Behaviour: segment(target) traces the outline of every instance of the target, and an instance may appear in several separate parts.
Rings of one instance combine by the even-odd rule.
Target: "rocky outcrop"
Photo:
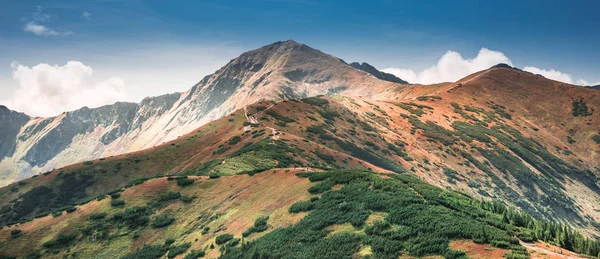
[[[392,74],[383,72],[377,69],[371,65],[365,62],[361,63],[355,62],[348,64],[351,66],[357,69],[359,69],[368,73],[374,76],[379,79],[392,82],[403,84],[409,84],[408,82],[401,79]]]

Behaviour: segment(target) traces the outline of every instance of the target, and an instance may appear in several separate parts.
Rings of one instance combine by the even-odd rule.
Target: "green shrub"
[[[296,213],[300,212],[309,211],[313,209],[314,207],[313,203],[310,201],[298,201],[291,205],[291,206],[288,211],[291,213]]]
[[[167,201],[179,199],[182,196],[180,192],[171,192],[171,191],[166,194],[160,195],[158,199],[158,201],[164,202]]]
[[[135,228],[144,226],[150,221],[149,217],[153,212],[147,207],[135,206],[137,207],[129,208],[122,212],[114,213],[113,220],[117,222],[122,223],[131,229],[135,229]]]
[[[600,144],[600,135],[594,135],[592,138],[592,139],[596,144]]]
[[[318,126],[310,126],[309,127],[308,126],[306,130],[308,133],[317,134],[324,134],[326,132],[322,127]]]
[[[194,180],[187,178],[181,178],[177,179],[177,185],[183,187],[188,186],[194,183]]]
[[[495,247],[507,249],[511,246],[509,242],[500,240],[492,240],[490,243],[491,245]]]
[[[183,244],[175,246],[171,246],[168,251],[168,258],[173,258],[177,256],[178,255],[182,254],[188,250],[191,246],[191,243],[189,242]]]
[[[125,256],[121,257],[121,259],[141,259],[156,258],[160,258],[166,253],[168,246],[166,245],[144,245],[144,247],[135,251],[125,255]]]
[[[107,215],[107,213],[105,212],[101,212],[99,213],[95,213],[91,215],[90,214],[90,219],[93,220],[97,220],[104,219]]]
[[[194,197],[193,197],[182,195],[180,198],[181,201],[185,203],[189,203],[189,202],[193,201]]]
[[[318,157],[326,161],[327,162],[334,162],[335,160],[335,159],[332,155],[326,154],[325,154],[317,151],[316,150],[315,155]]]
[[[448,183],[455,183],[455,181],[459,179],[458,176],[458,172],[448,167],[444,167],[443,169],[443,173],[446,175]]]
[[[41,245],[45,248],[50,249],[59,249],[64,248],[70,246],[77,237],[77,233],[61,233],[55,238],[51,240],[46,242]]]
[[[165,227],[172,224],[175,220],[173,217],[167,214],[163,214],[163,215],[156,216],[152,222],[151,225],[153,228],[160,228]]]
[[[282,115],[278,113],[273,110],[269,110],[265,112],[271,116],[275,119],[282,123],[284,125],[288,123],[296,122],[295,121],[295,120],[286,116]]]
[[[113,207],[121,208],[125,206],[125,202],[124,200],[112,199],[110,205]]]
[[[193,250],[185,256],[184,259],[195,259],[200,258],[205,256],[205,251],[203,250]]]
[[[132,181],[127,185],[124,187],[130,187],[142,184],[149,179],[145,178],[138,178],[140,179],[136,179]]]
[[[13,229],[15,230],[11,230],[10,235],[11,233],[11,238],[14,239],[15,239],[21,236],[22,234],[22,230],[18,229]]]
[[[328,104],[329,102],[328,100],[319,98],[320,97],[311,97],[303,99],[302,98],[302,102],[304,102],[308,104],[319,106],[323,106]]]
[[[229,147],[220,147],[222,148],[218,148],[215,152],[215,154],[222,154],[229,150],[231,148]]]
[[[225,243],[233,239],[233,235],[231,234],[223,234],[216,237],[215,242],[218,245],[220,245]]]
[[[589,111],[588,107],[583,98],[578,99],[580,100],[574,100],[572,103],[573,108],[572,113],[572,114],[574,117],[581,116],[590,116],[593,114],[594,110]]]
[[[447,259],[452,259],[465,258],[466,256],[465,252],[461,251],[453,250],[449,250],[444,254],[444,258]]]
[[[507,259],[529,259],[530,257],[529,255],[525,255],[517,253],[511,251],[511,252],[508,253],[504,255],[504,258]]]
[[[240,142],[241,141],[241,137],[239,136],[235,136],[229,140],[228,143],[230,145],[234,145]]]
[[[261,216],[256,219],[253,226],[248,229],[248,230],[242,233],[243,237],[246,237],[252,234],[252,233],[256,233],[265,231],[267,228],[267,222],[269,218],[269,216]]]

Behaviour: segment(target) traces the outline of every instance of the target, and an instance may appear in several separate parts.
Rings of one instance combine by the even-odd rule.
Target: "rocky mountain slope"
[[[527,258],[526,248],[515,246],[519,240],[480,239],[494,229],[478,230],[462,227],[430,232],[417,223],[426,216],[413,211],[396,218],[395,201],[363,211],[365,206],[415,193],[425,199],[419,211],[433,211],[427,222],[456,222],[460,218],[472,220],[468,225],[489,224],[497,228],[506,224],[524,228],[520,230],[504,226],[499,229],[528,242],[543,240],[580,253],[595,254],[598,244],[583,238],[597,236],[600,219],[600,190],[598,185],[600,141],[599,124],[600,94],[595,90],[561,83],[512,68],[494,67],[466,77],[454,83],[431,85],[404,85],[386,89],[370,97],[338,95],[281,101],[262,101],[246,106],[162,145],[132,153],[89,161],[54,170],[0,189],[0,223],[9,225],[0,234],[7,255],[24,255],[33,252],[26,248],[34,240],[37,253],[59,257],[73,253],[106,253],[111,254],[146,253],[163,255],[172,251],[203,250],[209,257],[251,254],[266,256],[300,252],[317,253],[322,242],[353,244],[338,253],[418,256],[428,255],[461,256],[457,249],[472,255],[486,251],[496,251],[481,257],[498,258],[510,253],[510,258]],[[368,186],[377,180],[355,172],[336,172],[337,168],[375,171],[380,179],[391,179],[390,186],[374,192],[382,196],[366,201],[357,197],[370,197]],[[408,225],[428,235],[394,239],[390,232],[374,243],[372,227],[393,229]],[[328,171],[340,177],[309,187],[293,174],[300,171]],[[266,232],[255,235],[250,232],[247,244],[229,243],[229,238],[240,238],[263,216],[271,216]],[[458,201],[455,192],[429,191],[429,185],[413,182],[412,175],[429,184],[461,193]],[[297,242],[310,233],[320,236],[295,248],[282,241]],[[524,244],[532,255],[547,244]],[[496,215],[464,213],[474,211],[473,204]],[[507,204],[534,216],[536,220],[506,208]],[[311,194],[327,198],[321,203],[302,192],[303,187]],[[583,232],[582,236],[563,226],[558,221]],[[405,194],[405,183],[418,184]],[[479,200],[495,200],[494,205],[482,205]],[[164,237],[175,239],[175,243],[163,244]],[[253,227],[264,229],[260,219]],[[395,240],[387,249],[379,246]],[[315,177],[314,182],[322,181],[328,177]],[[307,228],[324,232],[302,232]],[[286,247],[282,251],[265,247]],[[334,215],[357,215],[349,218]],[[431,244],[422,240],[438,240]]]
[[[345,94],[367,96],[372,96],[390,88],[398,87],[393,83],[379,80],[365,72],[352,68],[339,59],[293,41],[275,43],[243,54],[211,75],[205,77],[187,92],[146,98],[140,103],[118,103],[94,109],[84,108],[49,118],[29,118],[25,115],[9,111],[4,107],[0,109],[4,129],[0,133],[0,186],[29,177],[37,173],[54,169],[76,162],[130,152],[148,148],[173,139],[215,119],[219,118],[249,104],[262,100],[295,99],[318,95]]]

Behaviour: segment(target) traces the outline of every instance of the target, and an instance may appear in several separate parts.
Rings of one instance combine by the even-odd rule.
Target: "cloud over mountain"
[[[391,67],[381,70],[384,72],[390,73],[398,77],[411,83],[428,84],[444,82],[454,82],[472,73],[486,69],[499,63],[505,63],[512,66],[512,62],[503,52],[481,48],[476,57],[469,59],[463,58],[461,54],[455,51],[448,51],[432,66],[420,72],[416,72],[412,69]],[[593,85],[600,83],[591,84],[587,81],[583,79],[574,80],[570,74],[553,69],[545,69],[532,66],[525,66],[522,70],[541,75],[547,78],[571,84],[575,84],[584,86]]]
[[[436,64],[418,73],[411,69],[395,68],[387,68],[382,71],[393,74],[411,83],[429,84],[443,82],[452,82],[472,73],[488,68],[499,63],[504,63],[512,65],[511,60],[501,52],[482,48],[476,57],[471,59],[464,59],[460,53],[453,51],[448,51],[440,58]]]
[[[13,71],[13,79],[18,82],[19,88],[10,99],[2,102],[12,109],[24,112],[33,116],[53,116],[65,111],[77,109],[85,106],[96,107],[124,100],[127,96],[124,82],[121,78],[111,77],[102,81],[91,82],[93,69],[78,61],[70,61],[63,65],[40,64],[30,67],[16,63],[12,63]]]

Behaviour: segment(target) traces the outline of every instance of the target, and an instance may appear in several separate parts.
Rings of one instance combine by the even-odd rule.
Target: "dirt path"
[[[264,110],[259,112],[259,113],[252,115],[248,115],[247,108],[247,106],[244,106],[244,113],[247,121],[252,124],[259,124],[258,118],[260,118],[264,112],[272,108],[275,104],[272,104],[269,106]]]
[[[256,119],[257,118],[251,115],[249,116],[247,112],[247,108],[248,107],[244,106],[244,111],[246,119],[249,123],[254,124],[258,124],[258,120]]]
[[[545,248],[538,246],[534,244],[527,243],[520,241],[520,244],[525,247],[529,250],[532,257],[530,258],[550,258],[554,259],[555,258],[578,259],[583,259],[583,257],[578,256],[574,253],[567,250],[551,246],[553,248]],[[537,253],[532,253],[533,250]],[[562,255],[561,253],[562,250]]]
[[[272,131],[272,135],[273,135],[271,138],[271,139],[276,140],[280,138],[278,131],[274,128],[268,127],[266,127]]]
[[[484,72],[478,75],[463,82],[461,82],[457,84],[446,90],[446,91],[450,91],[457,87],[457,86],[466,84],[484,75],[493,70],[494,69],[489,69]]]

